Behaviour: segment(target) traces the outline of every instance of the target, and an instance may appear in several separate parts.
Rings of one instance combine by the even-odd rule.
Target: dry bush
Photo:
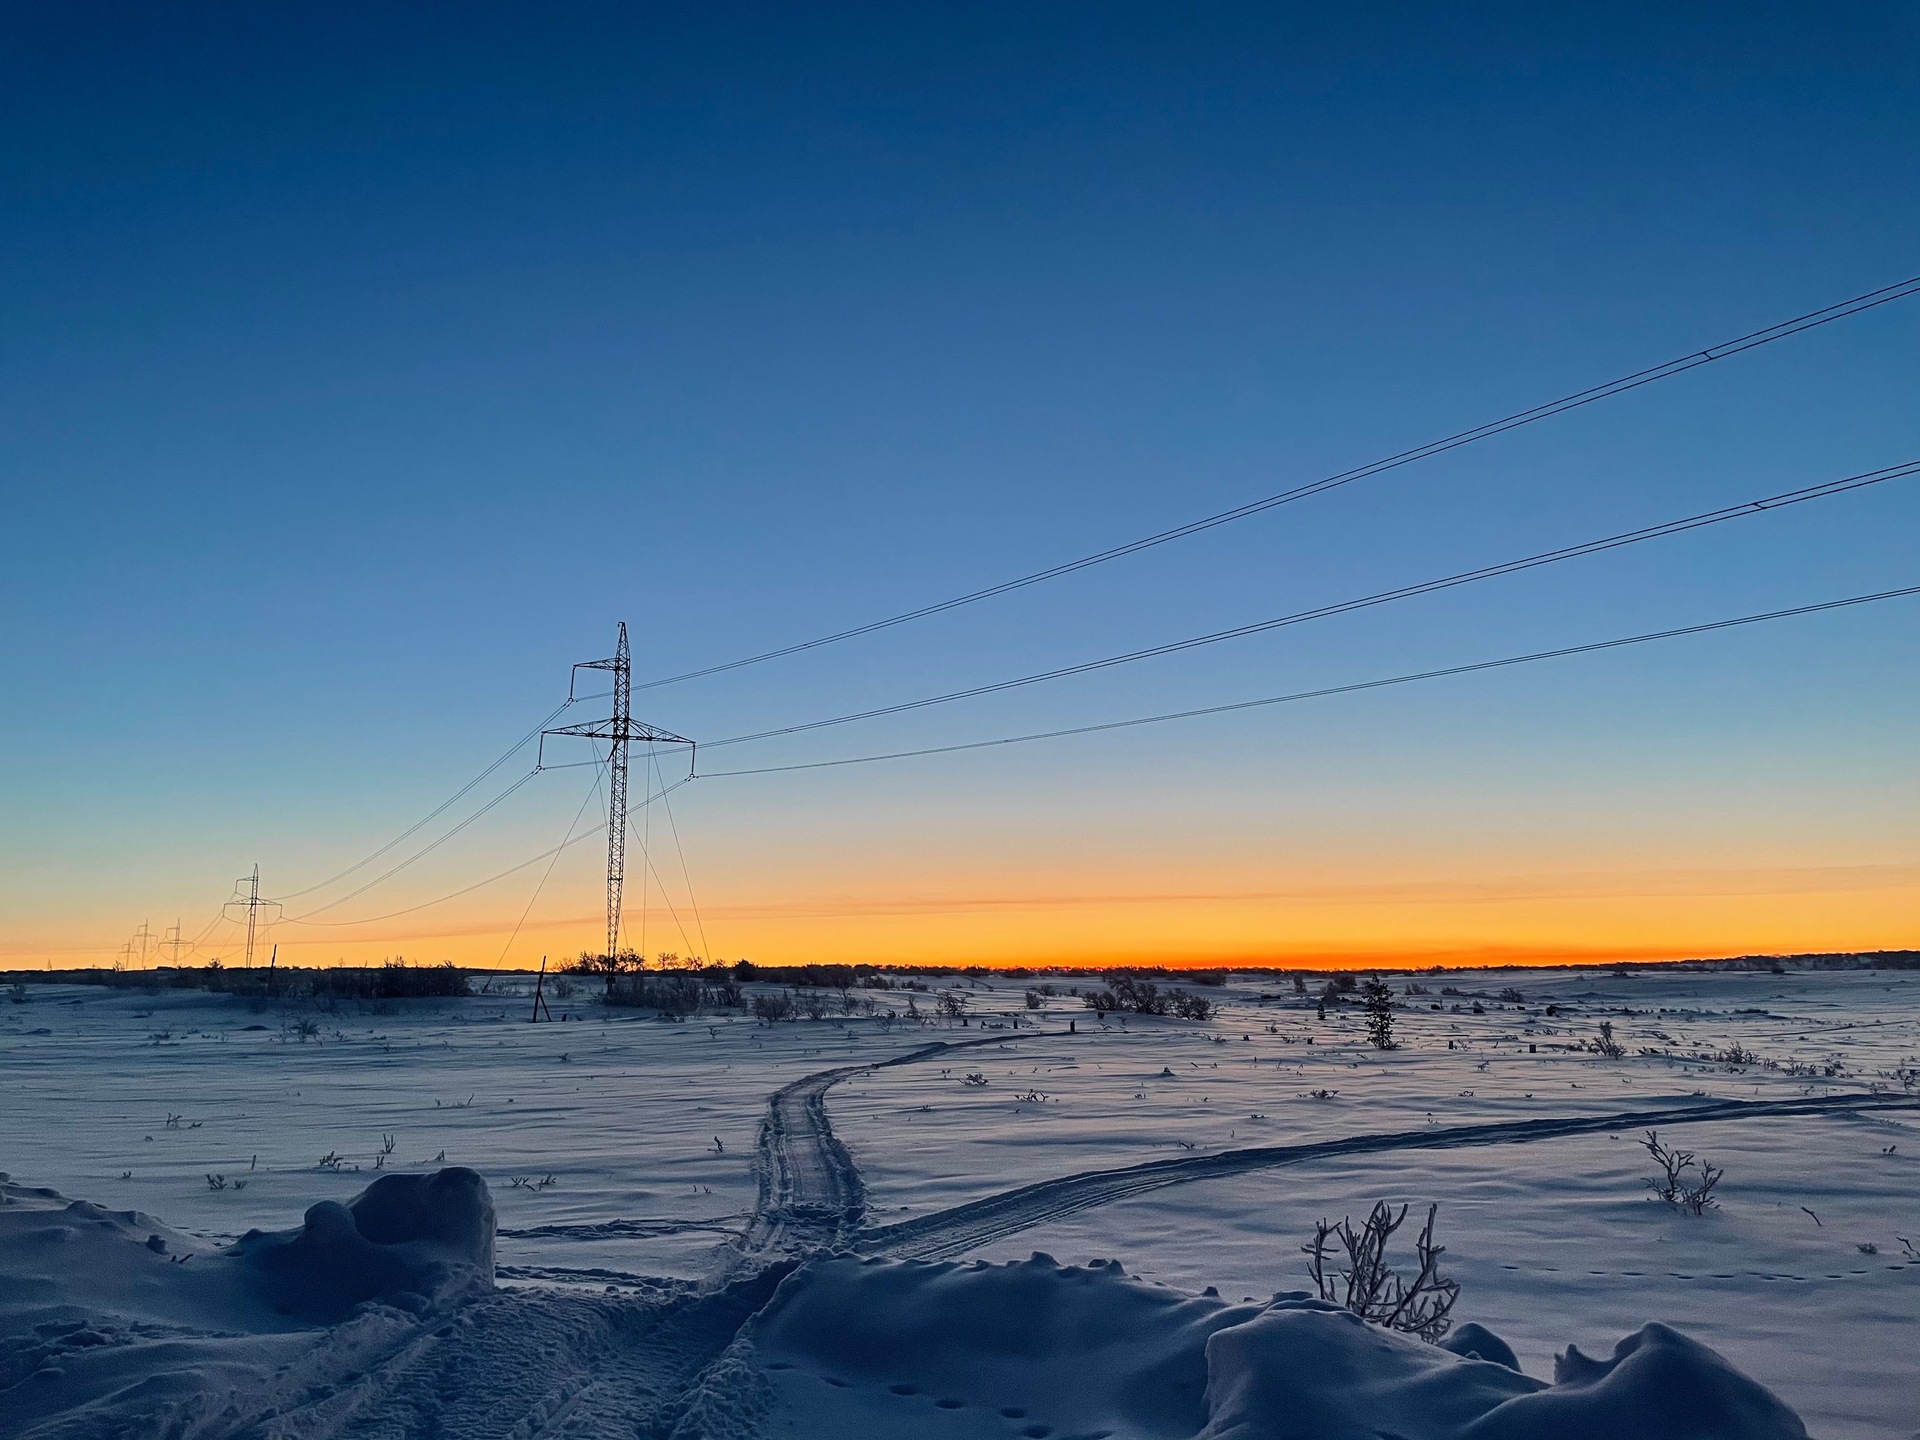
[[[1587,1043],[1589,1051],[1609,1059],[1622,1059],[1627,1051],[1615,1038],[1612,1022],[1603,1021],[1600,1025],[1599,1037]]]
[[[790,994],[781,993],[765,993],[754,996],[751,1002],[751,1012],[756,1019],[769,1025],[793,1018],[794,1005]]]
[[[1404,1221],[1408,1208],[1403,1204],[1397,1213],[1385,1201],[1377,1202],[1358,1231],[1345,1218],[1336,1225],[1320,1220],[1313,1241],[1302,1248],[1309,1258],[1308,1268],[1320,1299],[1340,1305],[1365,1321],[1437,1343],[1451,1326],[1450,1313],[1459,1295],[1459,1283],[1438,1275],[1437,1264],[1445,1249],[1432,1241],[1437,1205],[1430,1205],[1427,1220],[1415,1243],[1419,1267],[1410,1281],[1391,1269],[1386,1260],[1388,1242]],[[1337,1242],[1345,1258],[1335,1254],[1330,1242]],[[1329,1274],[1329,1261],[1338,1267]]]
[[[1107,989],[1089,992],[1083,997],[1085,1006],[1101,1014],[1125,1013],[1153,1016],[1177,1015],[1181,1018],[1205,1021],[1213,1016],[1215,1006],[1213,1001],[1177,988],[1162,989],[1153,982],[1122,975],[1109,976]]]
[[[1657,1198],[1678,1209],[1697,1217],[1718,1204],[1712,1193],[1724,1172],[1710,1163],[1697,1160],[1693,1152],[1671,1150],[1658,1140],[1657,1131],[1649,1130],[1642,1143],[1662,1173],[1657,1177],[1650,1177],[1645,1181]]]

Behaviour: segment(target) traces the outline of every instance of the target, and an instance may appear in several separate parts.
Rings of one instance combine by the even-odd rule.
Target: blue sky
[[[1920,271],[1919,22],[1910,6],[1351,7],[551,7],[62,7],[5,21],[0,466],[8,494],[0,570],[0,946],[19,957],[111,950],[141,918],[199,926],[255,859],[276,892],[345,866],[438,803],[564,695],[567,664],[605,653],[625,618],[643,679],[801,639],[1090,551],[1345,467]],[[764,781],[711,781],[678,796],[695,879],[741,918],[727,953],[825,959],[847,936],[805,938],[753,914],[830,893],[855,913],[924,899],[1177,892],[1493,876],[1920,866],[1912,661],[1920,608],[1912,603],[1618,656],[1098,741]],[[1420,466],[1035,590],[823,652],[643,696],[647,718],[707,739],[930,693],[1240,622],[1920,456],[1920,300],[1909,301]],[[1049,687],[754,750],[769,761],[864,752],[1246,697],[1911,584],[1920,492],[1909,482],[1464,592]],[[554,775],[364,902],[414,903],[555,843],[588,780]],[[428,955],[501,940],[531,890],[527,877],[444,912],[447,935],[369,927],[364,942]],[[594,845],[571,851],[529,933],[563,949],[597,901]],[[1909,882],[1874,919],[1886,943],[1920,943],[1920,897]],[[1316,934],[1282,905],[1233,945]],[[1168,911],[1168,934],[1217,922],[1197,901]]]

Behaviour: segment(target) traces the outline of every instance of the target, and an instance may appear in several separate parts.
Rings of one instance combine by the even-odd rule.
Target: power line
[[[1920,585],[1716,621],[1490,660],[1244,701],[980,741],[820,761],[704,773],[696,778],[704,779],[762,775],[838,767],[961,752],[1111,731],[1354,693],[1638,645],[1920,595]]]
[[[301,922],[360,896],[424,857],[480,819],[541,773],[537,766],[474,812],[406,859],[348,893],[291,919]]]
[[[708,748],[754,742],[916,710],[1096,671],[1343,614],[1535,568],[1855,490],[1920,473],[1920,461],[1913,461],[1694,515],[1362,597],[1051,670],[844,715],[706,742]]]
[[[601,776],[596,774],[592,787],[588,789],[559,846],[554,849],[548,865],[496,961],[496,968],[503,963],[557,864],[560,853],[566,848],[587,807],[599,793],[601,786]]]
[[[465,895],[517,873],[568,848],[598,836],[606,827],[602,824],[557,846],[542,852],[482,880],[430,900],[381,915],[346,921],[319,921],[292,919],[289,923],[328,928],[375,923],[417,912]],[[665,791],[650,796],[632,809],[645,809],[663,794],[689,783],[693,777],[688,776],[667,787]]]
[[[386,844],[352,865],[321,882],[287,893],[280,897],[283,901],[299,897],[327,887],[360,869],[395,848],[462,799],[509,759],[538,737],[549,723],[577,701],[570,699],[558,706],[507,750],[446,801]]]
[[[1920,293],[1920,275],[1807,313],[1733,339],[1360,466],[1077,559],[891,616],[762,653],[637,684],[633,689],[650,689],[709,676],[789,656],[903,624],[1037,584],[1233,522],[1646,386],[1711,363]]]
[[[704,925],[681,840],[670,802],[663,795],[662,804],[667,817],[688,894],[689,901],[696,923],[696,929],[702,936],[703,952],[710,961],[714,958]],[[653,763],[657,777],[657,762]]]
[[[682,943],[690,955],[693,951],[690,938],[673,904],[664,880],[653,863],[643,836],[640,840],[644,868],[659,885],[663,903],[682,938]],[[645,952],[644,947],[638,952],[644,962]]]

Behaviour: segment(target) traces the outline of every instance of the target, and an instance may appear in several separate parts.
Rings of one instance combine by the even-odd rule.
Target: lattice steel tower
[[[581,668],[609,671],[613,676],[612,713],[608,719],[547,730],[542,734],[609,740],[608,776],[609,790],[607,872],[607,958],[617,956],[623,894],[627,820],[628,749],[631,742],[693,746],[695,742],[630,717],[631,667],[627,626],[620,621],[616,654],[606,659],[574,664],[573,678]],[[571,678],[569,700],[576,698]]]

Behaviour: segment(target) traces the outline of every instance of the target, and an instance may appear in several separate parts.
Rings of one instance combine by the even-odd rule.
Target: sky
[[[386,851],[567,700],[570,668],[632,631],[637,717],[702,742],[699,778],[635,814],[622,937],[646,951],[773,963],[1312,965],[1553,963],[1920,946],[1920,597],[1374,691],[1017,746],[778,774],[719,775],[1064,728],[1351,683],[1919,585],[1920,477],[1349,614],[964,701],[732,747],[715,743],[1219,631],[1920,458],[1920,297],[1897,302],[1500,436],[1068,576],[829,646],[671,686],[647,682],[813,639],[1121,545],[1920,274],[1920,16],[1907,4],[1812,5],[738,5],[14,7],[0,21],[0,611],[0,966],[153,963],[176,922],[189,960],[242,961],[234,879],[261,867],[260,961],[530,965],[604,944],[605,793],[587,741],[547,740],[544,769],[455,835],[440,837],[534,770],[534,745]],[[634,758],[634,800],[687,772],[671,752]]]

